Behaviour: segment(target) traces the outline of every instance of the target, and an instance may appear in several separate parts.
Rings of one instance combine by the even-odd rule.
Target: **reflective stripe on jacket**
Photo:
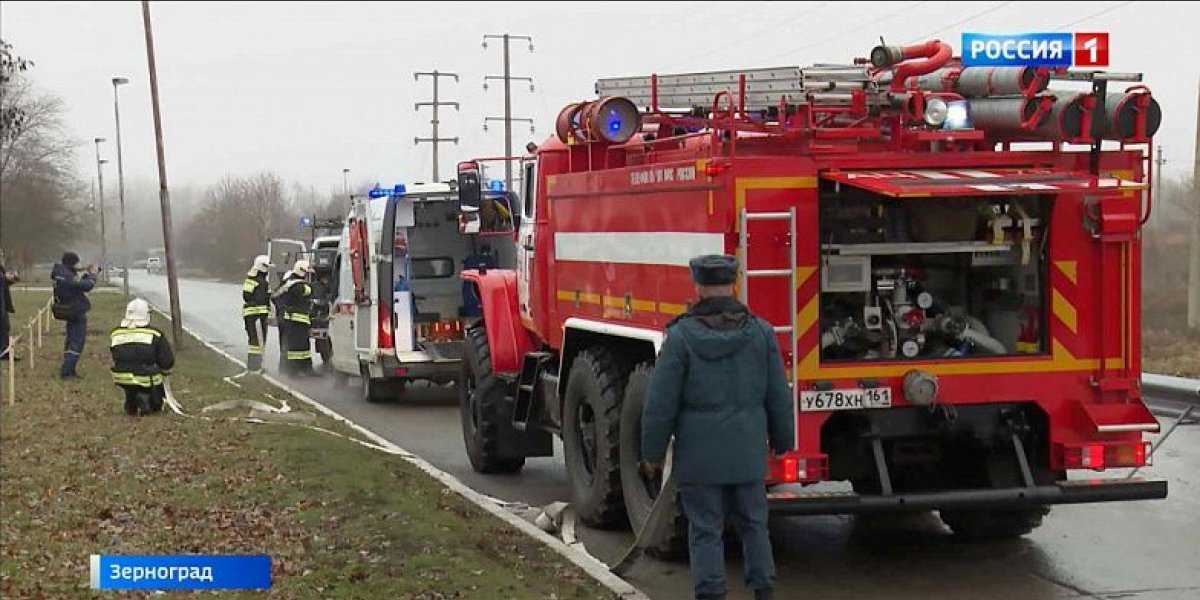
[[[112,376],[115,384],[143,387],[151,387],[162,383],[164,374],[174,365],[174,357],[170,345],[161,331],[152,327],[119,327],[112,330],[110,337],[110,351],[113,359]]]
[[[256,316],[269,314],[268,306],[270,299],[266,273],[257,273],[244,279],[242,291],[244,305],[243,310],[243,316]]]

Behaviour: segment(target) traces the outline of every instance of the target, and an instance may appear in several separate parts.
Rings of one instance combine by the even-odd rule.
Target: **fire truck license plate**
[[[801,391],[800,406],[801,411],[824,411],[881,408],[892,407],[891,388],[854,388],[823,391]]]

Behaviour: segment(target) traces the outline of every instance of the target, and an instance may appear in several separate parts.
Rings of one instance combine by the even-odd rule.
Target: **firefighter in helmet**
[[[150,326],[149,304],[144,300],[138,297],[127,304],[125,316],[119,326],[110,332],[110,351],[113,359],[112,376],[115,384],[125,391],[124,411],[130,415],[142,415],[160,411],[165,397],[164,378],[174,364],[174,356],[170,345],[160,329]]]
[[[678,484],[679,498],[689,523],[690,562],[695,598],[726,598],[723,534],[724,521],[729,518],[738,530],[743,547],[746,583],[758,600],[771,599],[775,573],[772,551],[767,529],[767,499],[764,483],[768,449],[780,455],[794,446],[793,407],[774,329],[770,324],[752,315],[732,294],[738,263],[732,256],[708,255],[691,259],[690,266],[700,301],[666,327],[666,336],[650,382],[643,411],[641,448],[644,472],[652,477],[661,471],[672,434],[674,438],[673,476]],[[720,435],[722,443],[713,443],[713,435]]]
[[[313,375],[312,366],[310,337],[312,301],[312,288],[307,280],[311,269],[307,260],[302,259],[295,262],[289,277],[274,294],[282,313],[277,312],[277,318],[285,341],[286,353],[285,371],[290,374],[304,376]]]
[[[270,294],[267,278],[268,270],[271,266],[268,256],[260,255],[255,258],[243,284],[242,294],[243,300],[243,317],[248,340],[247,370],[251,372],[263,372],[263,353],[267,337]]]

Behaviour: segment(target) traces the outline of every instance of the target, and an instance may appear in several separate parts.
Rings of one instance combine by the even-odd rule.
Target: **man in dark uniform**
[[[261,373],[263,369],[262,359],[267,336],[270,294],[267,279],[268,270],[271,266],[266,255],[258,255],[255,260],[243,283],[243,317],[248,339],[247,371]]]
[[[53,266],[52,274],[54,301],[66,308],[65,319],[66,324],[65,333],[64,356],[59,376],[65,380],[80,378],[76,368],[86,341],[87,320],[86,315],[92,306],[86,294],[94,288],[96,277],[96,268],[88,265],[83,276],[77,276],[80,257],[74,252],[65,252],[60,263]]]
[[[149,305],[145,300],[138,298],[128,303],[124,320],[110,333],[110,350],[113,360],[112,375],[114,383],[125,391],[124,411],[130,415],[144,415],[161,410],[165,394],[163,385],[164,377],[174,365],[173,351],[161,330],[150,326],[150,316]]]
[[[732,294],[738,266],[735,257],[708,254],[689,261],[700,301],[669,325],[647,392],[642,419],[642,457],[646,471],[661,471],[670,438],[674,436],[673,470],[683,510],[688,519],[691,574],[696,599],[722,599],[726,594],[723,536],[724,519],[731,519],[742,540],[746,586],[754,590],[756,600],[771,599],[775,573],[772,551],[767,530],[767,500],[764,482],[768,448],[778,455],[793,448],[795,423],[792,402],[773,326],[754,316]]]
[[[15,309],[10,290],[11,285],[19,280],[15,272],[6,271],[2,259],[2,253],[0,253],[0,360],[8,360],[8,356],[10,341],[10,314],[15,313]],[[20,360],[13,349],[13,360]]]
[[[286,370],[289,374],[303,376],[315,375],[312,370],[310,334],[312,302],[312,289],[306,280],[310,269],[308,260],[297,260],[292,270],[292,275],[274,294],[282,311],[282,315],[277,311],[277,319],[281,326],[281,333],[286,339]]]

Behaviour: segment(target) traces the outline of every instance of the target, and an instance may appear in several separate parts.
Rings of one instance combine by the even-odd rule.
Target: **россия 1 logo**
[[[995,66],[1070,67],[1103,67],[1109,65],[1109,54],[1108,33],[1076,33],[983,34],[977,33],[962,33],[962,62],[965,67]]]

